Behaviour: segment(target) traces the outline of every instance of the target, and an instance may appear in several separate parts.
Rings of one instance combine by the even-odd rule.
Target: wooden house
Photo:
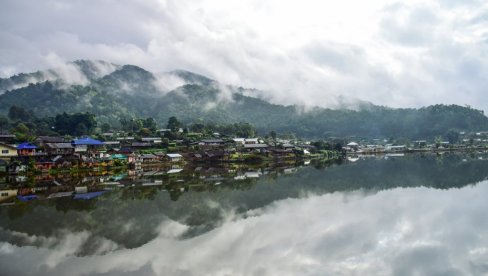
[[[30,143],[26,142],[22,143],[17,146],[17,152],[18,156],[34,156],[36,155],[36,151],[38,147]]]
[[[59,136],[38,136],[34,142],[42,148],[45,148],[48,143],[64,143],[66,142],[63,137]]]
[[[0,158],[9,158],[18,156],[17,149],[18,148],[9,145],[0,143]]]
[[[73,154],[75,149],[71,143],[46,143],[45,146],[45,150],[47,154],[52,156],[55,155],[68,155]]]
[[[183,156],[181,154],[175,153],[170,153],[166,154],[167,161],[168,160],[172,162],[178,162],[183,160]]]

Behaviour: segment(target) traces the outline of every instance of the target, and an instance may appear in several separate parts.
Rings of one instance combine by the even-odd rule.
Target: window
[[[3,197],[8,196],[8,193],[1,193],[2,198]]]
[[[8,154],[9,152],[9,150],[2,150],[2,154]]]

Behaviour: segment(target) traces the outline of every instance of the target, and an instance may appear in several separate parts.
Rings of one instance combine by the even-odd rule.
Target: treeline
[[[15,135],[18,141],[32,141],[35,137],[40,136],[60,135],[77,136],[88,135],[93,134],[97,126],[97,122],[95,116],[89,113],[76,113],[72,114],[62,113],[52,117],[44,117],[40,118],[35,115],[31,110],[27,110],[21,107],[15,106],[11,106],[7,117],[3,116],[0,116],[0,133],[6,133],[8,132]]]
[[[179,139],[190,134],[197,134],[204,137],[212,136],[217,133],[224,136],[234,136],[246,138],[251,138],[256,136],[257,132],[255,127],[248,123],[219,124],[199,122],[186,125],[174,116],[170,117],[166,125],[161,125],[153,117],[143,118],[123,118],[119,120],[119,124],[113,125],[106,123],[99,124],[95,115],[87,112],[83,113],[75,113],[71,114],[64,112],[51,117],[37,117],[32,110],[28,110],[14,105],[9,108],[8,116],[0,116],[0,134],[10,133],[15,135],[18,141],[32,141],[38,136],[75,136],[94,135],[99,136],[103,133],[114,131],[122,131],[128,135],[141,137],[156,136],[163,134],[168,138]]]

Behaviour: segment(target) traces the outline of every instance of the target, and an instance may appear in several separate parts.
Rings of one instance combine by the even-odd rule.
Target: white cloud
[[[155,72],[161,72],[179,69],[199,72],[224,83],[265,90],[265,97],[280,103],[296,103],[308,105],[339,106],[346,100],[352,104],[358,99],[398,107],[413,107],[438,103],[470,104],[475,107],[488,110],[485,99],[486,75],[488,71],[488,62],[485,58],[488,50],[488,29],[485,24],[488,5],[481,1],[416,1],[394,3],[386,0],[362,1],[264,1],[183,0],[119,1],[116,5],[111,1],[20,1],[7,0],[0,5],[0,73],[4,76],[19,72],[48,68],[50,63],[46,56],[55,55],[63,60],[98,59],[120,64],[134,64]]]

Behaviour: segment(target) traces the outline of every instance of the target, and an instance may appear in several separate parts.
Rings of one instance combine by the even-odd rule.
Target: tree
[[[89,113],[79,113],[71,114],[64,113],[56,115],[54,122],[54,126],[56,131],[62,135],[71,135],[75,136],[88,135],[92,133],[97,124],[94,115]]]
[[[12,133],[15,135],[17,140],[20,141],[32,141],[34,137],[33,136],[29,128],[23,123],[19,123],[16,127],[12,129]]]
[[[102,132],[106,132],[110,131],[111,127],[108,123],[105,123],[101,125],[101,128]]]
[[[0,116],[0,133],[1,135],[4,131],[4,129],[7,129],[9,125],[9,119],[4,116]]]
[[[177,132],[182,125],[175,116],[173,116],[168,119],[168,121],[167,128],[171,130],[173,132]]]
[[[450,144],[454,144],[458,143],[459,139],[459,131],[454,130],[450,129],[445,135]]]
[[[190,128],[191,131],[194,132],[200,133],[204,131],[205,127],[206,126],[202,123],[195,123],[191,125]]]
[[[273,129],[270,133],[270,137],[271,136],[273,140],[276,140],[277,134]]]
[[[20,121],[27,122],[34,118],[34,115],[30,112],[21,107],[14,105],[12,106],[11,106],[8,113],[8,117],[13,121]]]
[[[152,132],[155,132],[157,127],[156,122],[152,117],[148,117],[150,118],[146,118],[143,122],[143,127],[148,129]]]

